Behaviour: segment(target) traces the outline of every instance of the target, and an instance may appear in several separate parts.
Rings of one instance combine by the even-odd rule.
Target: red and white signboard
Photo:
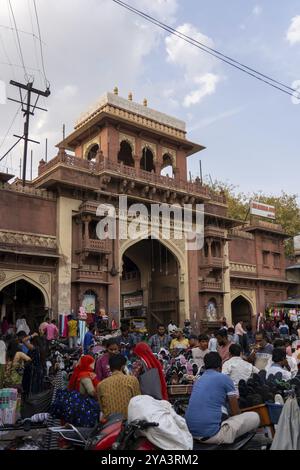
[[[275,219],[275,207],[269,205],[254,201],[253,200],[250,204],[250,214],[255,215],[271,219]]]
[[[142,295],[126,296],[124,294],[123,300],[123,304],[124,308],[131,309],[129,308],[141,307],[143,304],[143,297]]]
[[[300,235],[298,235],[294,237],[294,250],[296,251],[300,251]]]

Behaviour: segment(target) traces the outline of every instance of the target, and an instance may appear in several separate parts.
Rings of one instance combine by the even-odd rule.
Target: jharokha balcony
[[[223,285],[222,281],[215,281],[205,280],[199,282],[199,290],[205,292],[218,292],[223,291]]]
[[[224,261],[224,259],[219,257],[203,257],[203,258],[200,262],[200,268],[207,268],[207,267],[224,269],[226,267]]]
[[[111,244],[111,240],[88,239],[87,240],[83,239],[82,243],[83,247],[83,250],[86,251],[98,253],[110,253],[112,250]]]
[[[76,270],[76,275],[74,281],[76,282],[85,283],[83,282],[99,284],[107,283],[108,281],[108,274],[106,271],[100,270],[96,271],[85,269],[78,268],[80,269]]]
[[[110,161],[104,158],[101,162],[91,161],[73,156],[67,154],[64,150],[60,150],[57,156],[47,163],[43,161],[40,162],[39,169],[39,174],[36,182],[38,187],[45,187],[49,188],[54,185],[59,181],[69,185],[75,186],[78,181],[78,187],[80,178],[74,179],[74,175],[70,174],[67,170],[76,170],[82,173],[85,181],[87,173],[91,176],[89,184],[90,189],[98,191],[102,184],[108,184],[113,180],[126,180],[124,188],[129,191],[141,186],[147,187],[145,196],[149,194],[155,194],[157,188],[169,192],[171,195],[180,196],[183,203],[193,203],[197,200],[207,201],[212,200],[217,203],[226,204],[226,199],[224,195],[213,193],[210,188],[204,185],[199,181],[190,182],[186,180],[179,179],[177,175],[173,178],[167,176],[163,176],[152,171],[146,171],[139,168],[128,166],[121,162]]]

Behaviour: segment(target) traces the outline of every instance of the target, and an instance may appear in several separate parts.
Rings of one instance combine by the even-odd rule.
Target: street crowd
[[[45,319],[36,332],[31,332],[25,317],[19,318],[15,325],[9,325],[5,318],[1,322],[0,357],[0,389],[15,388],[24,401],[45,391],[46,378],[53,381],[60,368],[55,351],[60,344],[75,356],[72,366],[66,375],[66,382],[51,404],[50,412],[54,417],[75,425],[92,427],[97,421],[104,422],[112,415],[118,413],[128,418],[129,404],[134,397],[146,395],[156,400],[169,401],[172,388],[185,384],[190,391],[187,397],[184,417],[189,431],[193,438],[207,444],[230,444],[240,436],[259,427],[261,420],[255,411],[240,412],[268,401],[284,404],[283,390],[293,384],[298,386],[298,368],[300,361],[300,325],[282,319],[270,326],[261,315],[255,329],[241,321],[230,327],[224,317],[218,330],[205,334],[194,331],[189,320],[185,320],[183,328],[178,328],[171,320],[168,325],[159,324],[154,335],[147,337],[132,329],[125,323],[117,330],[104,334],[93,324],[89,325],[81,345],[78,340],[78,320],[73,316],[68,317],[68,339],[67,344],[60,343],[59,332],[55,320]]]

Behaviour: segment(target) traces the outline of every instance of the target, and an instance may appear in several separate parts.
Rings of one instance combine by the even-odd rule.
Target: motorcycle
[[[149,422],[142,420],[137,420],[129,423],[120,415],[115,416],[111,416],[105,424],[98,424],[94,429],[84,428],[78,428],[69,424],[63,427],[50,428],[51,431],[57,433],[76,448],[81,448],[82,450],[105,451],[112,450],[116,451],[121,450],[152,451],[161,450],[150,442],[146,437],[141,433],[151,427],[159,427],[158,423]],[[197,451],[208,450],[240,450],[248,444],[254,436],[256,432],[252,432],[244,435],[239,438],[232,444],[221,445],[213,444],[207,444],[196,441],[195,440],[193,450]]]

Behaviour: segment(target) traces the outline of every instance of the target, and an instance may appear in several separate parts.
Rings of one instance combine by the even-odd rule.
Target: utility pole
[[[24,140],[23,165],[23,170],[22,183],[25,187],[27,160],[28,142],[40,143],[29,138],[29,123],[30,115],[34,115],[35,109],[39,109],[44,111],[48,111],[46,109],[38,107],[37,104],[40,96],[48,97],[50,94],[50,89],[48,88],[44,91],[33,88],[33,82],[29,82],[26,84],[24,84],[11,80],[10,83],[12,85],[19,88],[20,100],[21,101],[10,98],[7,99],[21,104],[25,119],[24,127],[24,131],[23,136],[13,135],[19,139],[9,150],[4,156],[0,158],[0,161],[17,145],[20,140]],[[27,91],[27,99],[25,104],[22,95],[22,90]],[[31,104],[32,95],[37,95],[36,99],[34,104]]]
[[[31,179],[30,177],[31,181],[32,181],[33,172],[32,174],[33,166],[33,152],[31,149],[31,160],[30,173]]]

